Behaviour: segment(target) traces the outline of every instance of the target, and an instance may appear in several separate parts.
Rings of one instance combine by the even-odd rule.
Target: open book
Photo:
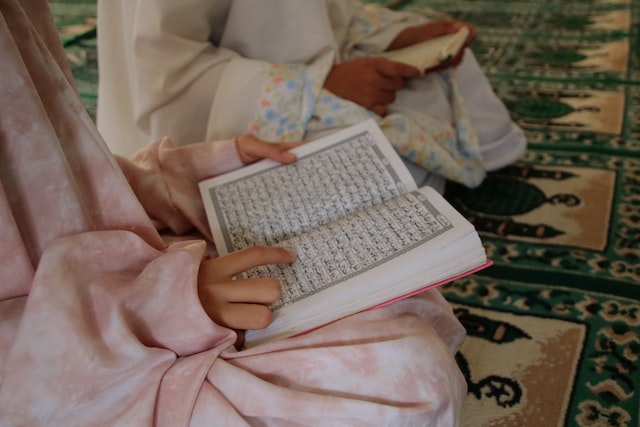
[[[244,277],[277,277],[283,286],[281,299],[272,305],[273,321],[266,329],[246,332],[246,345],[297,335],[358,312],[403,298],[474,272],[491,264],[473,226],[431,187],[418,189],[403,163],[375,122],[370,120],[294,148],[298,161],[285,165],[267,160],[200,182],[200,189],[217,250],[220,255],[255,245],[277,245],[296,251],[299,257],[293,264],[259,267],[243,273]]]
[[[455,33],[450,34],[432,39],[403,48],[386,52],[379,55],[391,60],[411,65],[423,71],[434,68],[447,62],[457,55],[464,46],[469,33],[468,27],[463,27]]]

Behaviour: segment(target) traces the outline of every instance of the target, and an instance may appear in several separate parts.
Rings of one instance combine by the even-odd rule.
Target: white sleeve
[[[229,2],[202,0],[100,0],[98,14],[98,38],[100,83],[98,104],[98,126],[112,149],[119,154],[130,155],[143,146],[164,136],[169,136],[179,144],[235,136],[247,130],[230,127],[229,135],[213,134],[209,131],[209,120],[219,114],[224,117],[232,116],[233,111],[227,111],[227,102],[213,102],[221,92],[223,101],[233,94],[248,101],[241,106],[246,109],[250,99],[257,99],[264,82],[259,79],[265,61],[244,59],[231,50],[216,47],[211,41],[212,37],[224,28]],[[99,37],[104,28],[109,29],[108,37]],[[224,81],[224,90],[219,88]],[[243,73],[236,73],[239,67]]]

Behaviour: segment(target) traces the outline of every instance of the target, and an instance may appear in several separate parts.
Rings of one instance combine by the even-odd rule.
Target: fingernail
[[[292,154],[294,153],[287,152],[283,152],[282,155],[285,160],[289,161],[293,161],[297,159],[296,155]]]

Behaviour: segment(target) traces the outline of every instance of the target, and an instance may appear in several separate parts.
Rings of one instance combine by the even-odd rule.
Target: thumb
[[[283,163],[290,163],[296,160],[296,156],[294,154],[287,152],[287,150],[301,144],[302,142],[271,143],[261,140],[250,134],[246,134],[236,138],[236,146],[241,159],[244,164],[252,163],[258,160],[266,158]]]
[[[377,60],[375,63],[376,69],[383,75],[388,77],[397,78],[395,77],[404,78],[412,78],[417,77],[421,74],[421,70],[415,67],[414,66],[384,58],[376,58]]]
[[[291,163],[297,160],[296,155],[288,151],[290,147],[287,146],[290,144],[272,143],[265,143],[261,155],[262,157],[282,163]]]

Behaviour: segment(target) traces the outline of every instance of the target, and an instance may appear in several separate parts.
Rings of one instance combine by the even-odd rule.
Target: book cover
[[[466,40],[469,35],[469,31],[467,27],[463,27],[455,33],[450,34],[432,39],[400,49],[386,52],[380,55],[391,60],[411,65],[423,71],[437,67],[449,61],[453,58],[464,48]]]

